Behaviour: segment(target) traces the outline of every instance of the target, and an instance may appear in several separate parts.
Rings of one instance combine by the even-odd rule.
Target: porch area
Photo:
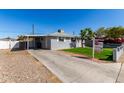
[[[22,42],[21,40],[19,46],[20,44],[20,49],[28,49],[26,50],[31,49],[50,49],[50,40],[48,40],[48,37],[44,36],[37,36],[31,35],[29,36],[24,36]]]

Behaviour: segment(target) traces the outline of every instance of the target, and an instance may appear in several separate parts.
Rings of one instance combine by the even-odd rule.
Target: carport
[[[23,38],[23,42],[26,42],[24,43],[26,44],[22,43],[25,45],[23,46],[25,50],[26,48],[27,50],[30,49],[43,49],[47,48],[47,37],[42,35],[25,35]]]

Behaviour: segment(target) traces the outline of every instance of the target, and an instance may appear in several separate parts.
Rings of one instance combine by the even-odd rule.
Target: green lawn
[[[102,52],[98,53],[95,53],[95,58],[102,60],[112,61],[113,57],[113,52],[112,48],[104,48]],[[85,48],[78,48],[66,49],[62,50],[64,51],[73,53],[87,55],[85,56],[92,57],[92,48],[91,47],[87,47]]]

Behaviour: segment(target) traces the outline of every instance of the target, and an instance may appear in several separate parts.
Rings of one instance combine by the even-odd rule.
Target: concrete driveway
[[[79,83],[86,82],[93,83],[97,82],[101,83],[108,82],[106,83],[116,82],[118,77],[118,75],[120,71],[121,63],[99,63],[93,62],[89,60],[80,58],[73,57],[69,55],[66,55],[58,51],[44,50],[29,50],[29,53],[39,60],[43,64],[61,80],[64,82],[81,82]]]

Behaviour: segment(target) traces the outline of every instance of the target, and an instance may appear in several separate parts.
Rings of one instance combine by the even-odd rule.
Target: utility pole
[[[32,24],[32,35],[34,35],[35,34],[34,29],[34,24]],[[35,38],[33,36],[33,42],[32,40],[33,44],[34,49],[35,47]]]
[[[34,36],[34,23],[32,26],[32,33]]]

